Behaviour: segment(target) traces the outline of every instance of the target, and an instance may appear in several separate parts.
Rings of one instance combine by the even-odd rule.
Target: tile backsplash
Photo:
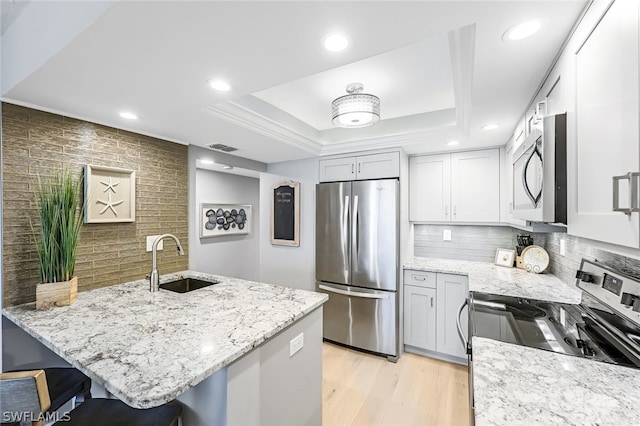
[[[3,253],[3,305],[8,306],[35,301],[35,285],[39,282],[39,265],[30,223],[36,219],[34,192],[38,177],[64,167],[79,176],[85,163],[136,170],[136,219],[134,223],[103,223],[83,224],[76,266],[79,292],[142,278],[151,270],[151,254],[146,252],[145,236],[172,232],[180,239],[184,249],[188,250],[188,169],[187,146],[24,107],[2,103]],[[187,269],[189,256],[177,256],[171,244],[165,243],[165,250],[159,254],[160,273],[167,273]]]
[[[415,224],[414,229],[414,255],[418,257],[425,257],[494,262],[497,248],[514,248],[517,234],[522,232],[507,226],[446,225],[423,225]],[[451,241],[444,241],[443,235],[445,230],[451,230]]]
[[[516,238],[518,234],[525,234],[533,236],[534,244],[544,247],[550,255],[550,261],[548,272],[553,274],[568,284],[575,284],[575,272],[579,269],[582,258],[598,261],[612,268],[623,272],[629,275],[640,278],[640,260],[609,252],[595,246],[591,241],[563,233],[532,233],[505,226],[447,225],[430,225],[414,224],[414,255],[418,257],[427,257],[494,262],[496,248],[514,248],[516,244]],[[560,242],[563,238],[565,240],[566,248],[565,256],[560,255]],[[443,241],[443,234],[445,230],[451,230],[451,241]]]

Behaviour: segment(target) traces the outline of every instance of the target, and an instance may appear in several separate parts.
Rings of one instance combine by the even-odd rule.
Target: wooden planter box
[[[36,309],[46,309],[55,306],[69,306],[77,299],[77,277],[74,276],[71,280],[62,282],[41,284],[37,284],[36,291]]]

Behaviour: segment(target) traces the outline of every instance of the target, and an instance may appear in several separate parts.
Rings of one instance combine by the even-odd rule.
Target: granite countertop
[[[487,262],[469,261],[429,258],[420,258],[416,257],[404,265],[404,269],[408,269],[424,271],[465,275],[469,276],[469,291],[528,298],[571,304],[579,304],[581,300],[581,290],[574,286],[568,285],[553,275],[547,273],[539,274],[531,273],[521,269],[503,267]]]
[[[476,426],[491,425],[625,425],[640,424],[640,370],[633,369],[527,347],[500,342],[484,338],[473,337],[473,383],[475,403],[475,422]]]
[[[135,408],[149,408],[170,401],[323,304],[328,298],[324,294],[190,271],[161,276],[160,283],[173,280],[180,276],[220,280],[219,284],[182,294],[162,290],[151,294],[147,279],[79,293],[75,304],[36,312],[34,303],[3,309],[4,315],[57,354],[83,372],[118,398]]]

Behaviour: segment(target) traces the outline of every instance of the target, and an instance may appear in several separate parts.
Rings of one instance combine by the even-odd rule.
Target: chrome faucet
[[[175,241],[179,255],[184,255],[183,249],[177,237],[171,234],[164,234],[159,236],[158,236],[152,245],[152,270],[149,276],[150,284],[150,291],[155,292],[159,291],[159,273],[157,267],[157,246],[161,240],[168,237],[173,239]]]

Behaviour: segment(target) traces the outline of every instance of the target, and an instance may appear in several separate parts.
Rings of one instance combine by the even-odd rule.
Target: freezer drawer
[[[396,314],[396,292],[373,290],[348,286],[325,283],[317,283],[317,291],[328,295],[329,299],[323,306],[323,333],[325,339],[362,349],[397,357],[397,338],[398,334]]]

